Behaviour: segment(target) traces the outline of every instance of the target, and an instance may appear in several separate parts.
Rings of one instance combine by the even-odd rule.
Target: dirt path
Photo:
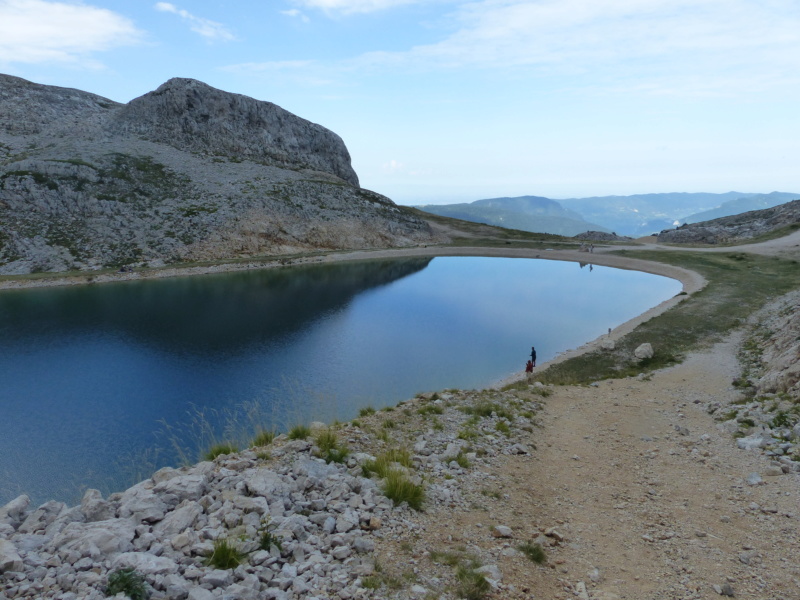
[[[737,371],[733,340],[704,353],[693,355],[684,364],[654,374],[651,381],[610,380],[593,387],[563,388],[547,400],[534,461],[521,470],[509,464],[513,493],[535,522],[558,526],[566,540],[550,552],[558,565],[554,572],[531,573],[530,589],[543,598],[569,597],[562,588],[580,589],[579,581],[588,588],[588,598],[712,598],[718,595],[713,586],[729,585],[738,598],[800,599],[800,513],[800,475],[766,476],[770,461],[758,454],[737,449],[731,434],[721,432],[705,410],[708,402],[735,399],[737,392],[730,384]],[[744,481],[753,472],[763,475],[764,484],[753,486]]]
[[[490,596],[503,599],[656,600],[700,600],[733,594],[737,599],[796,600],[800,593],[800,473],[770,476],[770,460],[758,452],[737,449],[734,437],[718,429],[706,409],[710,402],[733,402],[739,395],[731,383],[738,371],[735,350],[739,339],[735,338],[689,358],[682,364],[653,374],[649,379],[608,380],[591,386],[556,387],[537,416],[540,426],[524,442],[538,448],[529,455],[503,457],[476,477],[483,487],[466,486],[467,509],[438,509],[422,517],[424,547],[433,552],[462,548],[496,564],[502,576],[501,588]],[[514,549],[527,540],[545,545],[549,563],[538,566]],[[489,533],[494,525],[510,526],[514,538],[498,539]],[[757,472],[763,483],[751,486],[746,479]],[[422,572],[432,568],[421,561]]]

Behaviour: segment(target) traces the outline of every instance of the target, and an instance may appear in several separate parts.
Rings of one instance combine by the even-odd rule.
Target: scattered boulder
[[[652,345],[649,343],[643,343],[637,347],[634,351],[634,355],[637,359],[642,360],[649,359],[654,356],[654,351]]]

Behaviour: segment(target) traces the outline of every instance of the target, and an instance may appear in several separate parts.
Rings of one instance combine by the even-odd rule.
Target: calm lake
[[[532,344],[536,346],[540,363],[594,338],[680,292],[680,282],[644,273],[544,259],[454,258],[384,260],[79,287],[3,291],[0,300],[0,505],[25,492],[38,503],[53,498],[75,503],[87,486],[107,493],[127,487],[163,465],[178,465],[180,453],[195,461],[211,442],[209,431],[221,439],[225,429],[247,438],[256,426],[285,430],[293,424],[352,419],[363,406],[383,407],[434,389],[483,387],[523,369]]]

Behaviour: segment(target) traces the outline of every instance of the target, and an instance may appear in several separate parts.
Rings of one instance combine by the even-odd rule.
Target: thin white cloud
[[[187,11],[167,2],[158,2],[155,6],[155,10],[175,14],[188,23],[191,30],[209,40],[232,41],[236,39],[235,35],[223,24],[207,19],[196,16]]]
[[[317,64],[313,61],[305,60],[291,60],[287,61],[271,61],[242,63],[234,65],[230,65],[222,68],[222,70],[230,72],[255,72],[297,70],[309,68]]]
[[[752,0],[542,0],[535,2],[519,0],[483,0],[462,4],[450,17],[452,32],[437,43],[418,46],[402,52],[371,52],[356,58],[354,67],[383,69],[404,67],[417,70],[446,69],[507,69],[534,68],[545,74],[576,75],[597,71],[615,78],[658,78],[685,83],[687,76],[703,82],[704,87],[714,87],[707,77],[719,78],[720,85],[745,85],[749,77],[780,79],[794,74],[800,66],[800,8],[786,0],[759,2]]]
[[[310,18],[298,9],[290,9],[286,10],[280,11],[280,14],[293,18],[300,19],[302,22],[306,23],[310,22]]]
[[[291,69],[296,80],[318,81],[400,71],[505,71],[515,77],[546,77],[560,85],[618,94],[629,92],[654,95],[699,96],[739,94],[756,89],[796,88],[800,83],[800,5],[791,0],[545,0],[482,0],[459,3],[455,9],[437,21],[442,30],[441,41],[398,51],[372,51],[343,61],[291,61],[280,64],[287,74]],[[298,4],[330,11],[351,12],[389,8],[407,0],[295,0]],[[264,64],[274,68],[275,63],[253,63],[232,67],[242,71]]]
[[[347,14],[376,12],[405,5],[416,4],[424,2],[426,0],[294,0],[295,4],[303,6],[307,8],[321,10],[329,14],[334,13]]]
[[[74,4],[41,0],[0,0],[0,63],[73,63],[94,68],[102,65],[90,55],[117,47],[139,44],[145,35],[128,19],[112,11],[83,4]]]
[[[382,170],[387,173],[395,173],[400,172],[405,170],[405,165],[402,163],[394,159],[392,159],[382,165]]]

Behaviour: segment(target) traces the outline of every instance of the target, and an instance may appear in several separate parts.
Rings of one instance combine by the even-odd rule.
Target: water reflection
[[[165,423],[177,428],[194,408],[212,417],[238,411],[244,403],[258,404],[268,422],[280,427],[302,421],[354,418],[360,407],[392,404],[425,390],[486,385],[524,367],[531,344],[536,346],[540,363],[602,334],[681,290],[678,282],[647,274],[592,266],[577,270],[569,263],[520,259],[438,258],[352,263],[74,288],[11,291],[0,294],[0,412],[0,505],[23,490],[41,501],[51,497],[74,500],[85,485],[111,491],[132,482],[121,462],[147,469],[176,461],[165,451],[148,464],[141,455],[166,442],[157,435]],[[210,424],[219,431],[224,424],[222,417]],[[199,441],[193,451],[204,449]]]
[[[12,343],[21,346],[43,338],[61,339],[98,332],[135,341],[146,346],[174,352],[241,354],[253,343],[285,336],[303,329],[323,315],[342,310],[359,294],[422,270],[431,262],[429,257],[401,260],[369,261],[323,268],[305,267],[180,278],[167,281],[135,281],[97,287],[87,286],[16,291],[0,294],[0,333],[7,351]]]

